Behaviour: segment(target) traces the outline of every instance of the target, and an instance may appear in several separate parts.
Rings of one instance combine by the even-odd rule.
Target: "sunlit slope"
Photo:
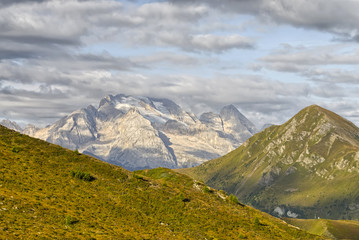
[[[352,123],[334,113],[315,105],[304,109],[283,125],[270,127],[248,139],[243,145],[223,157],[209,161],[197,167],[180,171],[196,179],[200,179],[211,186],[235,194],[242,201],[274,215],[305,218],[354,219],[359,219],[359,129]]]
[[[0,126],[0,239],[216,239],[236,239],[240,238],[255,239],[311,239],[315,237],[288,225],[280,220],[246,206],[242,206],[223,192],[218,192],[185,176],[166,169],[146,170],[132,173],[123,169],[40,140],[31,138]]]
[[[304,229],[314,234],[320,235],[334,239],[344,239],[359,240],[359,222],[355,221],[343,220],[338,220],[316,219],[301,219],[285,218],[284,220],[289,223],[302,229]]]

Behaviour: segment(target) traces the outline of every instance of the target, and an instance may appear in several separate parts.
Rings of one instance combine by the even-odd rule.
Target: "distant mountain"
[[[213,129],[223,134],[222,135],[232,139],[235,142],[243,142],[257,132],[255,125],[251,122],[242,114],[238,110],[234,105],[230,105],[223,107],[219,115],[211,112],[203,113],[200,117],[200,121],[208,127]]]
[[[152,98],[119,94],[115,96],[109,95],[101,100],[98,108],[91,106],[74,112],[46,128],[38,129],[32,126],[27,127],[24,131],[28,135],[54,143],[70,149],[77,149],[81,152],[94,156],[107,162],[122,166],[130,170],[161,167],[173,168],[192,167],[211,159],[217,158],[236,148],[256,131],[255,126],[232,105],[224,107],[220,114],[210,113],[202,114],[199,120],[193,113],[184,111],[179,105],[168,99]]]
[[[0,126],[0,239],[175,239],[323,239],[320,237],[311,235],[269,215],[239,203],[237,199],[207,186],[188,177],[163,168],[133,172],[118,167],[41,140],[32,138]]]
[[[352,219],[359,219],[359,130],[354,124],[332,112],[314,105],[304,109],[287,122],[280,126],[272,126],[253,136],[238,148],[223,157],[209,161],[197,167],[190,169],[179,170],[193,177],[204,181],[210,186],[227,191],[234,194],[242,201],[274,215],[279,216],[307,218]]]
[[[1,121],[0,124],[1,125],[13,130],[20,132],[24,131],[23,130],[16,122],[8,120],[9,119],[5,119]]]

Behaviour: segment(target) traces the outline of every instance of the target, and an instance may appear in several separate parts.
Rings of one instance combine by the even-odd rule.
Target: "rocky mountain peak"
[[[232,104],[225,106],[221,109],[220,113],[221,117],[225,120],[230,119],[232,117],[239,117],[243,116],[236,107]]]
[[[28,135],[32,135],[34,134],[39,130],[41,129],[32,124],[28,124],[25,128],[22,133]]]
[[[107,104],[113,101],[114,97],[113,95],[109,95],[105,97],[100,100],[99,107],[100,108],[107,103]]]
[[[98,108],[91,105],[85,108],[76,111],[64,117],[52,125],[42,129],[28,128],[25,133],[71,149],[76,149],[106,161],[131,169],[152,168],[160,166],[174,168],[195,166],[205,161],[221,156],[243,143],[252,133],[251,123],[233,106],[228,107],[224,111],[226,116],[234,116],[225,121],[225,130],[223,126],[221,116],[217,114],[211,115],[206,123],[201,123],[194,113],[184,111],[180,106],[171,100],[163,98],[156,98],[120,94],[116,95],[109,95],[101,99]],[[206,117],[205,113],[202,120]]]
[[[1,121],[0,124],[1,125],[13,130],[20,132],[22,131],[22,129],[16,122],[8,120],[9,119],[5,119]]]
[[[181,107],[174,102],[168,99],[162,98],[149,98],[158,110],[164,113],[168,113],[174,115],[179,115],[183,114],[183,111]]]
[[[294,130],[305,132],[315,132],[319,130],[319,133],[323,135],[328,134],[331,136],[340,136],[340,138],[359,146],[359,141],[358,128],[356,125],[344,118],[331,111],[321,107],[317,105],[312,105],[305,108],[298,113],[291,119],[285,124],[288,129],[293,129],[290,132]]]
[[[316,105],[312,105],[302,110],[284,124],[270,127],[248,139],[244,144],[224,157],[207,162],[193,169],[193,173],[213,186],[218,187],[237,195],[240,199],[272,214],[276,214],[275,209],[284,209],[283,213],[292,212],[287,217],[296,216],[307,218],[318,216],[325,218],[359,217],[359,206],[352,207],[357,203],[359,191],[356,185],[359,181],[359,128],[349,121],[330,111]]]
[[[222,108],[221,112],[220,110],[220,115],[224,123],[224,127],[226,126],[225,122],[231,122],[231,125],[233,125],[235,131],[242,131],[243,127],[247,129],[251,134],[253,134],[257,132],[257,130],[254,124],[250,121],[232,104]]]
[[[322,118],[331,119],[331,121],[338,122],[338,124],[342,124],[339,122],[349,122],[349,121],[340,116],[333,112],[317,105],[312,105],[305,108],[304,108],[295,115],[292,119],[294,119],[297,121],[303,121],[304,118],[305,120],[306,121],[310,121],[315,122],[315,121],[319,122]]]
[[[212,128],[218,131],[224,131],[223,126],[223,121],[220,115],[212,112],[208,112],[201,114],[200,119],[201,122],[207,126]]]

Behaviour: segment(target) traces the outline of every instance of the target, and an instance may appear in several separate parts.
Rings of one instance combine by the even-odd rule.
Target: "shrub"
[[[206,186],[204,186],[203,191],[205,193],[211,193],[214,191],[212,190]]]
[[[143,178],[144,177],[135,173],[133,173],[133,178],[144,181],[146,180]]]
[[[71,216],[67,215],[65,217],[65,225],[69,226],[70,225],[72,224],[72,220]]]
[[[65,225],[68,226],[72,225],[78,222],[79,222],[79,221],[73,218],[69,215],[66,215],[65,218]]]
[[[240,204],[240,203],[236,196],[232,194],[228,197],[229,202],[236,204]]]
[[[90,174],[86,172],[83,172],[79,170],[74,171],[73,169],[71,172],[71,176],[74,177],[75,177],[82,180],[90,182],[91,181],[95,180],[95,178]]]
[[[13,147],[12,150],[12,152],[17,153],[19,153],[21,150],[21,148],[17,147]]]
[[[184,202],[190,202],[190,199],[185,197],[183,194],[184,193],[180,193],[178,196],[181,201]]]
[[[239,239],[247,239],[247,236],[246,236],[242,234],[240,234],[239,237]]]

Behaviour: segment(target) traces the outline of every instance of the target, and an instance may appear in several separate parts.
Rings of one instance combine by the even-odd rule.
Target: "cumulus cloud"
[[[359,74],[357,67],[359,64],[359,49],[355,46],[349,46],[341,44],[337,44],[335,45],[316,46],[308,47],[295,47],[288,45],[286,45],[274,52],[259,59],[262,63],[260,66],[274,71],[295,73],[305,77],[311,81],[342,84],[359,84]]]
[[[356,94],[359,73],[354,69],[358,66],[359,52],[356,46],[345,47],[349,42],[321,47],[285,46],[264,56],[262,43],[263,35],[257,29],[247,26],[248,14],[264,29],[269,22],[273,26],[283,24],[331,33],[338,41],[358,41],[358,26],[357,3],[353,1],[287,1],[283,0],[267,1],[263,0],[185,1],[174,1],[56,0],[21,0],[11,1],[5,0],[0,2],[0,99],[1,103],[0,118],[46,123],[51,122],[81,107],[97,103],[104,95],[120,93],[170,98],[198,114],[205,111],[217,111],[224,105],[233,103],[259,125],[266,122],[279,123],[307,105],[315,103],[334,110],[341,109],[349,116],[356,116],[357,112],[351,108],[343,108],[356,101],[349,99]],[[273,75],[262,75],[272,71],[299,76],[303,81],[288,81]],[[243,68],[246,63],[255,73]],[[351,84],[351,92],[342,84]],[[328,87],[335,82],[335,88]]]
[[[358,85],[359,83],[359,71],[355,70],[332,69],[319,68],[315,68],[304,72],[302,74],[310,79],[314,81],[327,83],[336,84],[349,85],[347,84],[354,85]],[[351,88],[353,87],[352,85]]]
[[[179,66],[180,65],[187,66],[191,66],[195,67],[201,64],[201,62],[204,63],[208,61],[208,59],[200,59],[199,57],[186,54],[184,54],[162,51],[163,52],[158,52],[150,55],[144,56],[135,56],[130,58],[131,61],[137,64],[146,66],[150,66],[156,64],[163,64]]]
[[[191,40],[191,44],[193,45],[194,49],[198,49],[210,51],[212,50],[220,52],[228,49],[239,48],[253,48],[254,46],[254,41],[248,38],[238,35],[217,36],[213,35],[206,34],[204,35],[199,35],[193,36]]]
[[[49,1],[42,3],[44,1],[21,1],[0,9],[0,52],[4,53],[1,58],[27,58],[47,56],[78,47],[91,43],[105,41],[117,41],[127,44],[155,45],[176,47],[190,51],[220,52],[227,49],[248,48],[253,47],[253,40],[238,34],[217,35],[212,32],[216,27],[209,29],[204,33],[197,30],[201,21],[209,15],[209,8],[202,4],[184,7],[165,2],[144,4],[139,6],[112,1],[91,1],[61,0],[59,1]]]
[[[186,75],[144,75],[128,72],[111,73],[110,71],[79,71],[65,73],[56,69],[49,70],[45,67],[21,69],[24,76],[38,76],[30,81],[23,80],[15,83],[9,80],[2,80],[0,88],[0,99],[3,104],[1,115],[14,120],[17,118],[34,119],[37,113],[36,121],[45,122],[52,122],[62,116],[82,107],[92,104],[97,105],[100,99],[105,95],[123,93],[137,95],[169,98],[181,104],[185,109],[194,111],[198,114],[208,110],[217,111],[226,104],[234,103],[245,113],[253,115],[257,112],[263,112],[260,119],[258,115],[253,121],[262,124],[266,116],[287,109],[296,104],[297,96],[306,96],[309,88],[308,84],[289,84],[278,81],[270,81],[259,76],[248,75],[236,76],[219,75],[209,78],[205,78]],[[7,79],[15,79],[15,74],[19,74],[19,70],[14,69],[13,72],[9,72]]]
[[[310,47],[294,47],[287,44],[277,52],[280,53],[274,52],[269,55],[265,56],[260,59],[261,60],[268,63],[272,62],[293,64],[306,66],[321,65],[336,65],[340,64],[351,65],[359,65],[359,49],[355,46],[348,49],[348,46],[339,44],[339,45],[316,46]]]
[[[47,1],[49,0],[2,0],[0,3],[0,7],[2,6],[17,5],[15,4],[26,3],[38,3]]]
[[[359,7],[359,2],[350,0],[333,0],[329,1],[325,0],[319,0],[315,1],[307,0],[299,0],[295,1],[287,0],[276,0],[272,1],[264,0],[224,0],[219,3],[218,1],[214,0],[205,1],[199,0],[192,1],[186,0],[173,0],[171,1],[177,4],[194,4],[205,3],[211,6],[226,12],[233,12],[243,14],[251,14],[259,18],[263,21],[269,21],[281,24],[288,24],[296,27],[312,29],[328,32],[334,34],[337,40],[348,41],[359,41],[359,16],[356,11]]]

